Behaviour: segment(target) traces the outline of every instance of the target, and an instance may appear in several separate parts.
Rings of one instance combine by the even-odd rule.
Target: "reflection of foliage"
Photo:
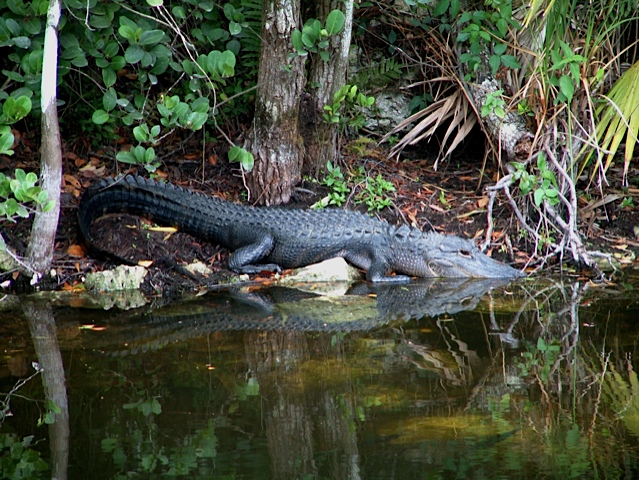
[[[639,436],[639,379],[631,364],[628,362],[628,379],[624,378],[615,368],[611,363],[608,367],[609,372],[605,374],[602,386],[604,394],[616,412],[617,416],[622,420],[624,424],[635,436]]]
[[[554,437],[550,436],[546,438],[545,446],[548,450],[547,457],[550,461],[548,467],[548,473],[552,473],[557,478],[583,478],[583,475],[590,471],[591,465],[588,456],[589,449],[588,440],[578,426],[575,424],[568,430],[561,428],[554,429],[550,433],[555,433]]]
[[[136,428],[120,438],[106,438],[102,440],[101,447],[103,452],[112,454],[113,461],[120,469],[129,471],[134,470],[138,473],[152,473],[172,476],[192,474],[199,467],[198,462],[203,459],[214,459],[217,455],[218,440],[213,422],[209,421],[208,427],[198,430],[192,435],[188,435],[182,438],[178,445],[168,447],[159,445],[154,439],[157,435],[157,425],[152,425],[149,432],[145,434],[142,429]],[[127,463],[128,461],[133,462],[137,467]]]
[[[259,385],[258,381],[255,377],[251,377],[245,382],[240,382],[235,385],[234,390],[236,395],[240,401],[246,400],[247,397],[251,396],[255,396],[259,395]]]
[[[552,340],[548,343],[540,336],[535,347],[528,345],[527,351],[521,353],[521,359],[518,363],[518,367],[522,376],[527,376],[530,374],[537,376],[543,384],[547,383],[552,369],[559,357],[561,344],[558,340]]]
[[[152,414],[160,414],[162,410],[159,402],[156,396],[151,398],[144,398],[139,400],[135,402],[124,404],[123,407],[125,410],[130,409],[135,409],[147,417]]]
[[[0,477],[11,480],[24,479],[47,478],[44,472],[48,470],[48,466],[46,462],[40,458],[40,453],[31,448],[33,439],[33,436],[24,437],[21,441],[17,439],[17,436],[9,434],[0,434]]]

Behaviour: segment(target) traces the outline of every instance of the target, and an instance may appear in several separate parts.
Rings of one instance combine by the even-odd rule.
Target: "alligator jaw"
[[[525,277],[524,273],[510,266],[497,261],[481,253],[477,253],[470,258],[459,256],[453,259],[447,258],[429,259],[429,268],[434,272],[436,277],[448,277],[453,278],[458,277],[481,278],[520,278]]]

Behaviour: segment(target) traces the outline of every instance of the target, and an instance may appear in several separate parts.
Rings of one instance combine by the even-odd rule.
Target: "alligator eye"
[[[471,258],[472,257],[471,253],[467,250],[459,250],[458,252],[460,256],[467,258]]]

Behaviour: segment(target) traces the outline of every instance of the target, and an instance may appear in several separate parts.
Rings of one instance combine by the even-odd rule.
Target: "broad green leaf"
[[[293,47],[294,47],[298,54],[302,55],[306,55],[307,54],[304,43],[302,40],[302,33],[298,30],[297,29],[292,32],[291,39]]]
[[[133,134],[136,140],[141,143],[147,142],[149,139],[147,133],[143,127],[141,126],[136,126],[133,130]]]
[[[439,17],[445,14],[448,10],[450,5],[450,1],[448,0],[440,0],[435,7],[433,11],[433,16],[435,17]]]
[[[345,15],[341,10],[335,9],[328,14],[326,21],[326,29],[329,35],[333,35],[340,32],[343,28],[345,23]]]
[[[88,62],[83,52],[82,54],[78,55],[71,60],[71,62],[75,67],[82,68],[87,66]]]
[[[152,147],[147,149],[146,150],[144,154],[144,163],[150,164],[148,163],[150,163],[155,159],[156,155],[153,148]]]
[[[27,49],[31,46],[31,41],[29,37],[23,36],[13,37],[13,41],[16,47],[20,48]]]
[[[241,152],[242,148],[238,146],[234,146],[229,149],[228,154],[229,161],[233,162],[238,160],[238,158]]]
[[[111,63],[110,65],[112,70],[117,71],[125,67],[126,63],[126,61],[124,57],[120,55],[115,55],[117,56],[112,57]]]
[[[7,155],[11,155],[15,152],[11,148],[14,142],[14,137],[12,133],[8,132],[0,135],[0,154]]]
[[[115,83],[117,79],[116,73],[115,72],[112,68],[108,67],[102,69],[102,76],[104,84],[107,88],[112,87]]]
[[[574,94],[574,85],[573,81],[571,77],[567,75],[562,75],[559,79],[560,90],[568,100],[568,104],[571,102]]]
[[[491,65],[492,73],[494,74],[498,71],[501,64],[500,56],[495,54],[490,56],[489,61],[490,67]]]
[[[127,49],[124,57],[128,64],[134,64],[140,62],[144,56],[146,52],[138,45],[130,45]]]
[[[99,125],[106,123],[109,119],[109,114],[105,111],[101,109],[99,109],[94,112],[92,116],[92,120],[94,124]]]
[[[108,58],[112,58],[118,54],[119,50],[119,45],[117,42],[113,41],[106,44],[103,51],[104,55]]]
[[[123,25],[118,29],[118,33],[127,40],[132,43],[136,42],[136,39],[135,30],[129,26],[125,25]]]
[[[504,54],[507,49],[507,45],[504,43],[498,43],[494,46],[493,50],[495,54],[500,55]]]
[[[502,55],[501,57],[501,61],[504,66],[508,68],[514,69],[518,69],[522,67],[521,66],[515,57],[511,55]]]
[[[171,11],[174,17],[182,20],[186,18],[186,12],[183,6],[174,6]]]
[[[165,35],[163,31],[159,30],[148,30],[141,33],[140,39],[138,43],[140,45],[154,45],[162,41]]]
[[[116,154],[116,159],[121,162],[129,164],[137,164],[136,158],[135,155],[130,152],[126,152],[122,151]]]

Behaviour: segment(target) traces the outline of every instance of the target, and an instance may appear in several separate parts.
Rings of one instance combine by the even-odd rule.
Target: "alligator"
[[[431,232],[426,233],[406,225],[396,226],[361,213],[339,209],[311,210],[276,207],[259,207],[245,206],[193,192],[174,185],[129,175],[101,180],[90,186],[82,197],[79,210],[79,227],[88,245],[97,248],[91,228],[92,223],[102,216],[111,213],[125,213],[143,216],[161,225],[171,226],[197,237],[222,246],[232,251],[228,261],[229,268],[238,273],[255,273],[301,267],[339,256],[366,272],[366,280],[373,282],[408,282],[411,277],[484,278],[522,278],[523,273],[480,252],[472,240]]]

